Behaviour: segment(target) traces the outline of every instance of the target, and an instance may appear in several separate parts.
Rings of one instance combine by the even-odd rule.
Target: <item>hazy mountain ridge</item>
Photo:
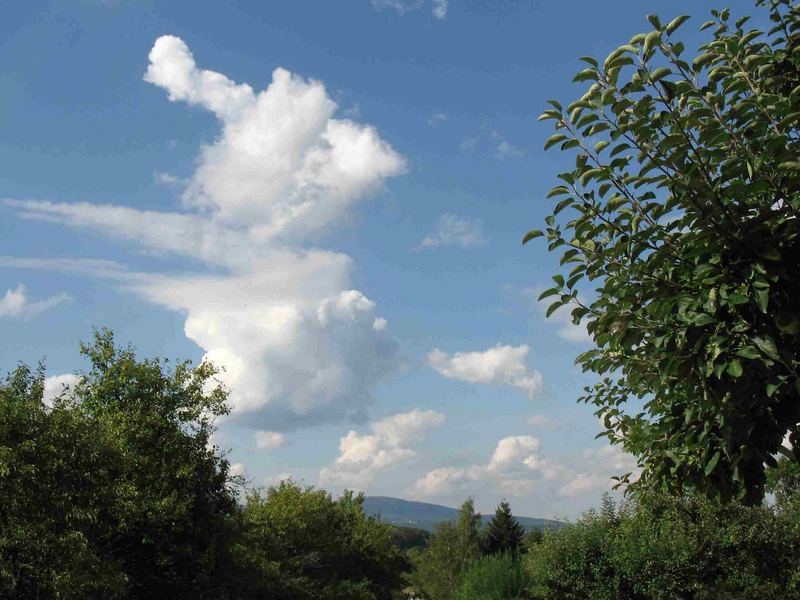
[[[458,516],[458,509],[430,503],[413,501],[390,497],[378,496],[366,496],[363,507],[365,513],[378,517],[383,521],[391,524],[422,528],[431,531],[435,529],[437,523],[444,521],[455,521]],[[547,519],[516,516],[519,522],[527,531],[534,528],[543,529],[549,527],[560,527],[563,523]],[[491,518],[494,513],[482,515],[482,521],[486,524]]]

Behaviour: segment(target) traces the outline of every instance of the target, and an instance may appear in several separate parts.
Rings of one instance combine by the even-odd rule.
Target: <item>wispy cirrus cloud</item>
[[[54,295],[42,300],[31,300],[28,296],[27,289],[24,284],[20,283],[15,288],[7,290],[3,296],[0,296],[0,317],[7,317],[25,319],[29,319],[58,305],[71,300],[71,296],[66,293],[61,293]]]
[[[431,249],[442,247],[455,247],[464,249],[484,246],[489,242],[483,231],[482,222],[448,213],[440,216],[434,230],[425,237],[421,241],[416,247],[417,250]]]
[[[372,5],[376,10],[380,10],[388,8],[402,15],[408,12],[420,9],[425,5],[425,0],[372,0]],[[448,12],[448,0],[431,0],[431,13],[437,20],[442,20],[446,19]]]

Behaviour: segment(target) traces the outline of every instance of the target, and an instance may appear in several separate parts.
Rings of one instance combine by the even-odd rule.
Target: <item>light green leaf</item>
[[[523,245],[536,238],[544,236],[544,232],[540,230],[530,230],[523,238],[522,243]]]
[[[672,20],[666,27],[665,30],[668,35],[670,35],[682,25],[686,21],[690,18],[688,15],[681,15]]]

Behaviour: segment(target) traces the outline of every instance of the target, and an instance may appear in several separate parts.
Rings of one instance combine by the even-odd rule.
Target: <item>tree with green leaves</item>
[[[733,599],[800,598],[800,531],[795,520],[787,519],[766,506],[749,507],[736,503],[721,504],[700,496],[676,496],[648,491],[617,504],[605,497],[601,509],[589,511],[575,522],[547,532],[541,543],[530,549],[523,559],[530,577],[530,590],[534,598],[560,600],[604,600],[658,598]]]
[[[481,556],[481,516],[475,511],[473,498],[469,498],[460,506],[458,519],[455,524],[448,522],[440,523],[427,548],[413,556],[414,571],[411,576],[412,587],[430,600],[450,600],[459,584],[463,573]]]
[[[131,348],[118,348],[110,331],[96,333],[93,345],[82,345],[82,353],[91,361],[91,368],[71,390],[47,405],[43,398],[44,371],[21,366],[0,385],[0,539],[0,588],[4,597],[35,598],[225,598],[230,566],[228,548],[237,506],[227,461],[209,444],[215,418],[225,412],[226,391],[213,384],[214,368],[206,362],[194,368],[187,362],[171,366],[164,360],[138,360]]]
[[[513,515],[508,502],[503,500],[498,506],[493,517],[489,522],[484,536],[483,545],[486,554],[494,554],[503,553],[518,554],[522,548],[525,536],[525,530]]]
[[[588,56],[574,80],[591,83],[582,97],[565,107],[555,100],[541,118],[554,121],[556,130],[544,146],[575,152],[575,167],[559,175],[561,183],[547,195],[557,202],[543,230],[530,231],[522,241],[545,237],[551,251],[559,250],[564,271],[540,297],[554,299],[547,313],[568,305],[574,324],[585,323],[595,345],[576,359],[583,369],[601,377],[580,399],[594,405],[605,424],[607,437],[638,457],[642,472],[639,486],[672,490],[695,489],[722,500],[739,499],[755,505],[764,497],[765,466],[774,466],[779,452],[796,462],[800,459],[800,307],[796,292],[800,268],[800,6],[789,0],[756,0],[773,25],[766,33],[748,26],[748,17],[733,19],[728,10],[715,11],[701,29],[712,29],[712,36],[692,59],[675,35],[688,17],[680,16],[666,23],[651,14],[651,31],[636,35],[601,62]],[[787,432],[796,450],[788,451],[780,444]]]
[[[462,505],[459,510],[458,519],[456,523],[456,530],[458,542],[458,549],[457,554],[453,557],[458,564],[458,568],[463,571],[473,562],[481,556],[481,515],[475,511],[474,501],[471,496]]]
[[[363,495],[346,492],[335,500],[324,490],[301,486],[291,481],[284,481],[264,492],[256,489],[248,494],[242,513],[242,534],[237,544],[236,554],[243,568],[246,584],[242,597],[282,600],[336,600],[343,598],[358,600],[380,600],[392,598],[403,586],[403,575],[409,565],[403,552],[393,544],[391,527],[362,511]]]

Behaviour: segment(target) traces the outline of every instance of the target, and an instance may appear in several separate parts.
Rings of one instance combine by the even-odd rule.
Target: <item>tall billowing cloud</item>
[[[150,301],[186,315],[184,334],[206,351],[206,357],[225,369],[219,378],[231,389],[232,419],[255,429],[279,432],[318,423],[346,419],[362,421],[372,400],[371,389],[398,368],[397,347],[374,303],[351,285],[352,260],[346,255],[310,245],[346,217],[352,209],[391,178],[405,172],[405,161],[370,126],[335,117],[337,108],[322,84],[276,68],[267,87],[259,92],[220,73],[198,68],[188,47],[179,37],[161,36],[151,49],[145,80],[166,91],[168,100],[198,106],[212,112],[221,124],[219,137],[199,150],[198,165],[181,193],[182,212],[143,211],[123,206],[20,200],[0,201],[23,217],[90,229],[115,239],[123,238],[149,252],[189,256],[202,266],[197,272],[180,274],[114,272],[113,279]]]
[[[151,50],[145,80],[165,89],[170,100],[198,105],[214,113],[223,125],[221,137],[201,151],[200,164],[183,196],[185,204],[210,210],[218,220],[236,226],[255,224],[251,232],[262,238],[300,236],[328,227],[352,205],[381,184],[385,178],[404,172],[405,161],[382,140],[374,128],[333,117],[337,107],[320,82],[305,80],[280,67],[274,71],[272,83],[258,95],[247,84],[236,84],[220,73],[198,69],[186,44],[175,36],[161,36]]]
[[[428,353],[428,362],[442,376],[471,383],[479,383],[512,386],[522,391],[532,398],[543,388],[543,378],[540,372],[528,368],[525,361],[530,349],[526,344],[517,347],[506,345],[498,345],[485,351],[469,352],[458,352],[450,356],[437,348]]]

